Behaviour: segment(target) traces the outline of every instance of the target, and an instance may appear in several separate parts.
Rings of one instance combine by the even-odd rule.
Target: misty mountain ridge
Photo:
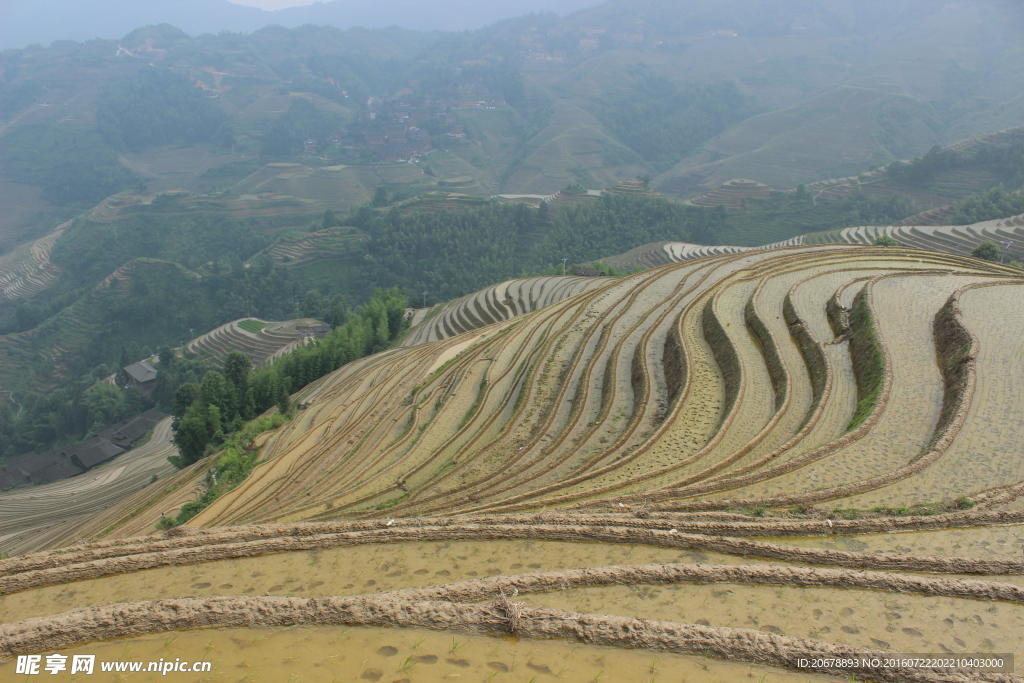
[[[597,0],[498,0],[486,3],[470,2],[466,0],[397,0],[385,4],[368,0],[337,0],[272,11],[234,4],[225,0],[179,0],[169,3],[158,0],[107,0],[85,3],[75,0],[7,0],[0,11],[4,15],[0,24],[0,49],[20,48],[37,43],[47,45],[56,40],[84,41],[95,38],[117,39],[141,26],[169,23],[192,35],[227,31],[248,33],[272,24],[292,28],[306,24],[328,25],[340,28],[361,27],[378,28],[398,25],[403,28],[425,31],[444,30],[453,31],[474,29],[505,18],[535,12],[556,12],[564,14],[597,4]]]
[[[893,26],[908,26],[940,12],[957,11],[987,19],[990,26],[1019,31],[1024,30],[1024,8],[1012,0],[975,0],[971,2],[939,3],[928,0],[866,0],[856,3],[843,0],[656,0],[640,3],[618,0],[602,3],[597,0],[500,0],[483,4],[461,0],[396,0],[387,4],[366,0],[331,0],[298,7],[270,11],[219,0],[179,0],[171,4],[157,0],[107,0],[85,3],[74,0],[7,0],[0,12],[0,49],[16,48],[62,40],[117,39],[142,26],[169,23],[192,35],[227,31],[249,33],[273,24],[291,28],[309,24],[330,26],[345,29],[353,27],[378,28],[394,26],[417,31],[468,31],[506,19],[534,13],[554,13],[569,17],[572,23],[626,31],[641,31],[663,39],[718,30],[734,31],[747,36],[781,35],[815,37],[891,35]]]

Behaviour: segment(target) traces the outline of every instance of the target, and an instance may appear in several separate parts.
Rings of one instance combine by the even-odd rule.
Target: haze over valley
[[[557,3],[363,2],[9,0],[0,10],[0,680],[55,674],[75,681],[92,655],[100,677],[141,667],[131,680],[500,681],[1024,681],[1012,668],[1024,622],[1024,449],[1024,8],[1008,0],[563,0]],[[900,654],[950,659],[926,665]]]

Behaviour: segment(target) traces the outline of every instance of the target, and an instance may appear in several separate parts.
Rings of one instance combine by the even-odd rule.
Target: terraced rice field
[[[1024,624],[1024,478],[1020,455],[1024,390],[1021,271],[949,253],[843,244],[751,250],[684,260],[622,278],[536,278],[510,281],[450,304],[419,324],[403,346],[351,363],[298,392],[299,416],[255,442],[264,461],[247,480],[181,527],[157,534],[152,525],[168,509],[201,495],[211,462],[205,460],[85,522],[77,532],[91,542],[0,560],[0,657],[31,652],[145,652],[143,659],[178,656],[170,646],[208,653],[222,677],[303,675],[337,680],[494,680],[1021,681],[1009,672],[951,672],[907,666],[857,668],[841,662],[803,668],[798,660],[898,653],[1014,653]]]
[[[982,241],[995,241],[1006,254],[1005,261],[1024,258],[1024,214],[1007,218],[983,222],[965,226],[925,225],[861,226],[799,236],[783,241],[756,247],[717,245],[706,246],[680,242],[658,242],[640,246],[628,252],[605,259],[612,266],[625,269],[636,267],[647,268],[720,254],[814,244],[848,244],[871,245],[881,236],[889,236],[905,247],[967,255]]]
[[[368,201],[376,188],[382,185],[432,188],[438,183],[435,179],[426,175],[414,164],[407,163],[366,166],[348,166],[344,165],[315,167],[297,163],[280,162],[268,164],[240,181],[231,190],[245,200],[254,201],[258,199],[276,201],[290,197],[303,203],[307,212],[321,211],[327,208],[338,209],[349,208]]]
[[[401,342],[401,346],[406,347],[447,338],[500,321],[536,311],[583,291],[599,286],[605,281],[598,278],[570,276],[544,276],[510,280],[436,307],[426,314],[427,318],[413,327],[407,337]]]
[[[772,196],[772,189],[768,186],[749,179],[733,179],[716,189],[687,201],[693,205],[712,207],[720,205],[737,210],[745,209],[744,200],[751,199],[768,198]]]
[[[269,254],[276,261],[294,265],[335,258],[350,253],[360,241],[365,240],[366,236],[352,228],[342,227],[316,231],[292,238],[282,240],[270,248]]]
[[[158,424],[147,442],[99,468],[82,475],[51,484],[0,493],[0,552],[11,554],[24,553],[80,538],[82,525],[104,510],[138,492],[156,479],[163,478],[176,470],[167,460],[168,456],[178,454],[171,442],[171,418],[167,418]]]
[[[0,257],[0,291],[5,299],[15,299],[33,295],[55,282],[62,270],[48,260],[53,246],[72,221],[67,221],[43,237],[27,244],[22,245],[13,251]]]
[[[310,327],[320,322],[310,319],[299,319],[281,322],[270,322],[252,318],[243,318],[223,325],[189,342],[187,348],[190,352],[210,357],[222,362],[231,351],[239,351],[246,354],[255,365],[264,364],[306,343],[306,338],[298,332],[297,327]]]

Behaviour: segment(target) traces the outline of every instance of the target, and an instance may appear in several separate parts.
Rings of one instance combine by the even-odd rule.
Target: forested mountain
[[[127,355],[134,361],[234,319],[312,317],[339,325],[379,288],[399,287],[422,304],[453,298],[525,273],[552,273],[658,240],[755,245],[852,225],[896,222],[926,209],[947,206],[950,221],[1004,214],[1020,202],[1019,134],[990,132],[1024,124],[1018,7],[996,0],[940,5],[919,0],[896,2],[612,2],[566,15],[532,14],[461,33],[433,31],[452,17],[423,21],[409,11],[401,28],[345,30],[312,24],[291,28],[290,16],[325,16],[342,6],[330,2],[274,14],[277,25],[214,34],[193,23],[125,27],[120,38],[26,46],[0,52],[0,385],[29,402],[2,453],[52,446],[139,407],[136,399],[83,397]],[[204,21],[263,12],[212,3]],[[760,189],[746,196],[723,182],[748,177]],[[42,427],[66,412],[68,432]],[[15,3],[8,16],[23,21],[25,6]],[[136,3],[132,12],[155,12],[156,4]],[[55,405],[43,393],[59,387]],[[79,9],[57,14],[71,22]]]
[[[273,24],[292,28],[308,24],[327,25],[345,29],[356,26],[372,28],[399,26],[407,29],[456,31],[474,29],[498,20],[531,12],[558,12],[562,14],[597,4],[597,0],[496,0],[486,3],[457,0],[398,0],[384,4],[370,0],[329,0],[269,12],[224,0],[179,0],[169,3],[156,0],[102,0],[86,3],[70,0],[5,0],[3,21],[0,25],[0,49],[20,48],[33,43],[48,44],[57,40],[88,40],[94,38],[116,38],[140,26],[150,24],[171,23],[191,33],[252,32]]]

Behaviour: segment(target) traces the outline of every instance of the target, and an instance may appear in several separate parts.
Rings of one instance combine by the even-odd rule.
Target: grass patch
[[[963,496],[952,501],[938,502],[923,502],[901,507],[877,506],[869,509],[847,508],[837,508],[830,511],[827,516],[832,519],[853,520],[883,516],[898,517],[930,516],[972,509],[975,503],[969,497]]]
[[[404,501],[411,495],[411,491],[407,491],[397,498],[383,502],[375,506],[374,509],[379,511],[392,508]]]
[[[867,288],[865,287],[855,297],[849,317],[850,333],[850,350],[857,387],[858,400],[856,410],[846,430],[848,433],[862,424],[876,407],[884,381],[885,367],[884,355],[875,332],[873,315],[868,302]]]
[[[268,323],[250,319],[246,319],[238,323],[238,327],[246,331],[253,333],[257,333],[269,324]]]
[[[465,426],[477,411],[481,404],[485,395],[488,384],[487,380],[483,379],[480,384],[476,398],[461,420],[459,424],[460,429]]]
[[[236,487],[248,476],[259,462],[259,450],[253,446],[252,441],[261,433],[275,429],[290,420],[295,415],[294,411],[285,415],[276,412],[270,415],[260,417],[248,423],[226,441],[220,456],[216,462],[213,474],[209,476],[209,486],[205,494],[198,500],[185,503],[175,518],[162,517],[157,524],[157,528],[166,529],[186,523],[222,495]]]

